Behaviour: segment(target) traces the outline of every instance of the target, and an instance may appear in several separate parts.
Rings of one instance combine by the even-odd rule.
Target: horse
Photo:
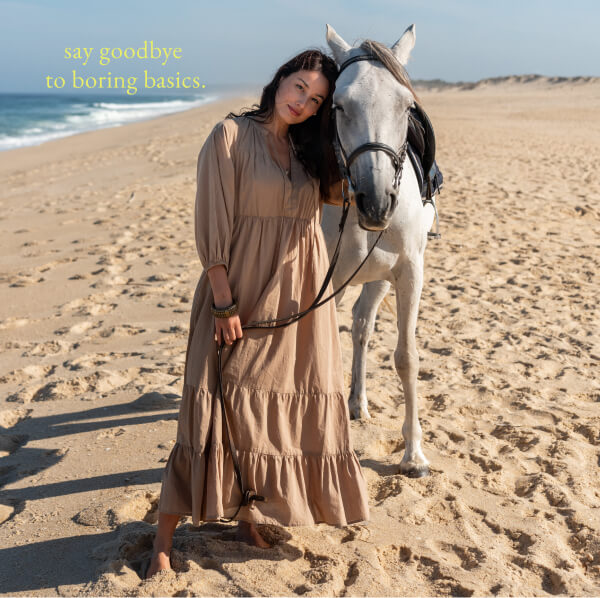
[[[352,309],[353,322],[352,327],[353,352],[351,389],[348,404],[351,418],[370,418],[365,386],[366,354],[378,307],[392,284],[395,288],[398,337],[394,358],[396,370],[401,380],[405,401],[405,419],[402,427],[405,449],[400,465],[400,473],[414,478],[429,475],[429,464],[421,449],[422,430],[418,417],[417,381],[419,362],[415,336],[419,304],[423,282],[424,256],[428,235],[436,215],[434,202],[423,203],[417,175],[406,153],[389,148],[405,148],[410,110],[418,101],[404,67],[416,41],[415,25],[411,25],[391,48],[370,39],[352,47],[327,24],[326,39],[337,65],[341,67],[333,98],[333,107],[337,140],[345,155],[350,155],[364,144],[369,144],[355,155],[347,170],[350,196],[354,201],[349,210],[332,281],[334,290],[353,273],[380,234],[384,231],[373,252],[352,280],[351,285],[362,285],[361,293]],[[324,204],[321,224],[330,257],[338,238],[339,207]],[[344,295],[343,290],[336,297],[336,308]]]

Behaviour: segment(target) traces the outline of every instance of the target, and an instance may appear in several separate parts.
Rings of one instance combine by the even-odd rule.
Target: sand
[[[175,569],[142,582],[138,572],[152,545],[161,472],[174,442],[192,295],[201,270],[192,235],[196,158],[206,133],[230,110],[251,104],[256,98],[235,98],[146,122],[84,134],[1,154],[0,310],[0,452],[0,591],[3,595],[126,596],[159,595],[424,595],[600,595],[600,413],[598,297],[600,86],[596,81],[507,80],[466,89],[424,90],[420,96],[437,130],[439,163],[446,177],[439,202],[443,238],[428,245],[418,333],[421,368],[418,386],[424,451],[431,464],[431,475],[415,480],[399,475],[404,404],[393,356],[396,339],[394,300],[390,296],[382,304],[370,344],[367,380],[371,420],[352,422],[353,441],[369,485],[372,519],[367,525],[261,529],[276,545],[267,551],[236,542],[232,524],[210,523],[195,528],[185,519],[175,534],[172,558]],[[351,307],[361,289],[352,286],[338,309],[348,390],[351,362]]]

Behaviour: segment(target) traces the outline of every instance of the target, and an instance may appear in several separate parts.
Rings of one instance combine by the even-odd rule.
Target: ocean
[[[194,95],[149,95],[144,98],[109,94],[86,95],[10,93],[0,93],[0,151],[21,147],[40,144],[46,141],[86,131],[122,125],[131,122],[153,118],[162,115],[194,108],[210,101],[218,99],[218,94],[199,93]]]

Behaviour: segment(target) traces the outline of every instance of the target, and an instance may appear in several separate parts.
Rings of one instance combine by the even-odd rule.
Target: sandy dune
[[[429,243],[418,333],[421,362],[419,389],[424,449],[433,469],[429,477],[411,480],[397,474],[402,452],[403,399],[393,359],[396,336],[393,297],[383,302],[370,345],[368,380],[371,420],[352,422],[353,440],[369,484],[372,520],[366,526],[262,529],[277,545],[268,551],[235,542],[232,525],[209,523],[195,529],[187,519],[176,532],[172,559],[176,570],[142,582],[137,572],[151,550],[161,472],[174,440],[192,293],[201,272],[192,233],[196,156],[206,134],[229,110],[253,103],[254,98],[238,98],[162,118],[3,153],[1,162],[0,263],[0,455],[0,592],[4,595],[456,595],[600,595],[600,411],[598,297],[600,210],[600,86],[595,80],[571,85],[510,80],[465,90],[422,91],[422,100],[437,129],[439,163],[447,181],[439,202],[443,240]],[[349,289],[339,310],[346,379],[350,383],[352,305],[360,289]]]

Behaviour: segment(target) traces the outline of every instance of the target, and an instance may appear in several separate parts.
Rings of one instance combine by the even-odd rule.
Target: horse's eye
[[[333,110],[337,110],[341,112],[345,112],[344,111],[342,106],[338,104],[334,104],[332,107]]]

